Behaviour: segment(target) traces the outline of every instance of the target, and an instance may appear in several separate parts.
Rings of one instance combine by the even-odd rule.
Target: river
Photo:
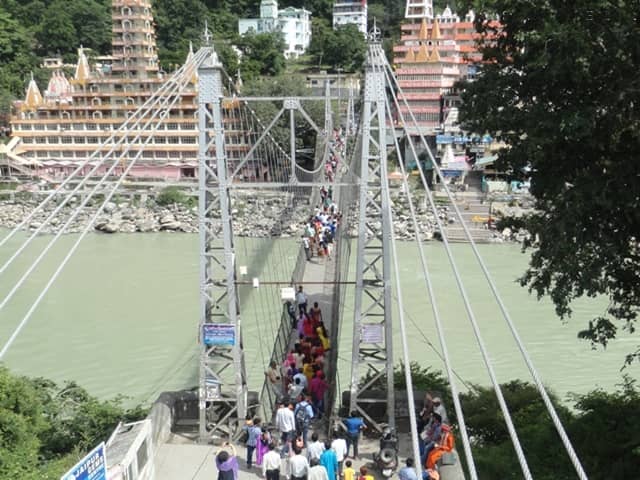
[[[124,393],[128,403],[150,403],[161,391],[194,387],[197,383],[198,263],[198,235],[162,234],[102,235],[96,234],[88,236],[6,355],[5,364],[21,374],[51,378],[58,381],[74,380],[102,399]],[[572,320],[563,324],[555,315],[549,300],[538,300],[514,281],[526,266],[527,257],[514,245],[483,245],[479,247],[534,362],[546,384],[564,399],[568,392],[585,392],[597,387],[610,389],[621,380],[620,368],[625,354],[633,350],[638,340],[625,333],[605,350],[591,350],[589,344],[575,338],[590,317],[602,312],[607,305],[602,299],[577,302]],[[454,368],[465,381],[488,385],[489,381],[440,242],[426,247]],[[499,381],[529,377],[511,336],[472,257],[469,245],[453,246]],[[434,349],[440,349],[414,243],[400,243],[399,257],[411,359],[438,369],[444,368]],[[274,286],[241,287],[243,329],[250,388],[258,391],[279,319],[279,290]],[[286,279],[289,266],[293,263],[298,249],[291,240],[265,240],[236,238],[238,265],[248,265],[247,281],[257,275],[261,281]],[[66,236],[0,315],[0,341],[4,344],[33,301],[76,236]],[[353,292],[348,291],[341,338],[339,387],[346,389],[349,375],[352,326]],[[0,295],[4,296],[51,237],[43,236],[0,277]],[[18,236],[0,251],[3,264],[24,236]],[[396,356],[400,359],[400,337],[396,334]],[[627,372],[639,378],[636,366]]]

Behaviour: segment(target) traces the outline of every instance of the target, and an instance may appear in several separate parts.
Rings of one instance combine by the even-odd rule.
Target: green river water
[[[89,235],[4,358],[5,364],[18,373],[60,380],[74,380],[103,399],[120,394],[128,395],[130,403],[151,403],[161,391],[193,387],[197,382],[198,264],[198,235],[183,234]],[[548,300],[538,301],[514,281],[526,266],[526,258],[515,245],[484,245],[479,247],[533,360],[546,384],[563,397],[569,392],[585,392],[597,387],[610,388],[621,380],[620,368],[625,354],[633,349],[637,340],[625,334],[605,350],[592,351],[588,343],[576,340],[576,333],[607,305],[603,300],[580,301],[575,307],[574,317],[565,325],[556,317]],[[486,385],[489,381],[440,242],[426,246],[454,369],[464,380]],[[529,379],[528,373],[468,246],[455,244],[454,250],[499,380]],[[411,359],[441,369],[443,364],[425,338],[439,348],[415,244],[399,243],[399,257]],[[243,330],[250,389],[259,390],[279,319],[279,289],[271,286],[241,288]],[[263,281],[285,279],[299,248],[290,240],[235,239],[239,265],[248,265],[248,279],[257,276]],[[9,304],[0,313],[0,342],[4,344],[76,237],[65,237]],[[339,387],[348,388],[352,327],[353,291],[348,292],[341,334]],[[0,278],[0,295],[4,296],[51,237],[40,237]],[[0,251],[2,264],[16,248],[21,237],[13,240]],[[400,335],[396,334],[396,359],[400,359]],[[627,372],[639,378],[636,366]]]

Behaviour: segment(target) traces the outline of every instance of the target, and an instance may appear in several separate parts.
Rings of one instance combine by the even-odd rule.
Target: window
[[[137,454],[136,452],[136,457],[138,461],[138,473],[142,472],[142,471],[147,463],[148,458],[147,445],[147,441],[145,440],[142,444],[138,450]]]
[[[53,144],[58,143],[58,137],[48,137],[48,143]]]
[[[71,144],[72,142],[72,138],[67,136],[63,136],[62,138],[61,136],[61,143],[66,144]]]
[[[77,144],[84,144],[86,140],[84,137],[74,137],[74,143]]]
[[[184,144],[195,144],[196,142],[196,138],[194,137],[181,137],[181,143]]]
[[[37,144],[42,144],[46,143],[46,138],[44,137],[36,137],[35,140]]]

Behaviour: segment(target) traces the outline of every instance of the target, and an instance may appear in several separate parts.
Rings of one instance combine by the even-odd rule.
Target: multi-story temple
[[[434,17],[431,2],[419,2],[409,0],[407,4],[407,16],[408,22],[402,25],[401,44],[394,47],[396,74],[406,100],[414,114],[423,134],[432,135],[443,128],[445,123],[454,124],[453,119],[447,117],[451,114],[456,114],[454,97],[450,95],[456,81],[475,72],[475,63],[482,59],[475,43],[476,37],[473,25],[473,12],[468,13],[463,20],[447,7],[441,14]],[[402,111],[406,114],[408,109],[403,106]]]
[[[82,46],[73,77],[67,78],[61,68],[54,70],[43,96],[33,78],[29,83],[24,101],[16,102],[11,120],[13,137],[4,151],[5,172],[26,174],[33,173],[46,178],[62,178],[74,170],[162,85],[166,78],[159,68],[150,0],[112,0],[112,56],[99,57],[100,62],[90,63]],[[196,76],[184,91],[178,102],[173,106],[155,134],[146,131],[142,140],[132,145],[128,155],[131,159],[143,148],[142,155],[130,173],[131,176],[162,179],[176,179],[195,177],[197,170],[197,119]],[[228,155],[240,158],[243,145],[231,149]],[[84,169],[86,174],[96,163],[91,161]],[[143,145],[149,135],[154,136],[147,145]]]

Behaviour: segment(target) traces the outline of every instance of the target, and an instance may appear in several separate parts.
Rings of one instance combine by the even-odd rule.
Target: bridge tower
[[[234,429],[228,422],[234,417],[241,419],[245,417],[247,409],[247,387],[238,301],[236,291],[236,271],[233,236],[230,209],[230,196],[222,114],[223,87],[222,65],[212,48],[211,53],[198,70],[199,154],[200,315],[199,328],[200,351],[199,386],[199,438],[204,442],[213,430],[227,430],[223,433],[231,435]]]
[[[383,68],[373,68],[382,61],[369,50],[365,68],[364,101],[362,109],[362,131],[360,159],[360,191],[355,296],[350,411],[356,410],[378,428],[378,424],[365,412],[365,405],[377,400],[367,395],[370,388],[386,374],[387,407],[388,425],[395,428],[395,401],[393,383],[393,365],[391,250],[391,218],[387,207],[389,200],[385,187],[387,183],[386,85]],[[369,42],[380,42],[379,30],[375,27],[369,38]],[[360,385],[364,378],[369,379]]]

